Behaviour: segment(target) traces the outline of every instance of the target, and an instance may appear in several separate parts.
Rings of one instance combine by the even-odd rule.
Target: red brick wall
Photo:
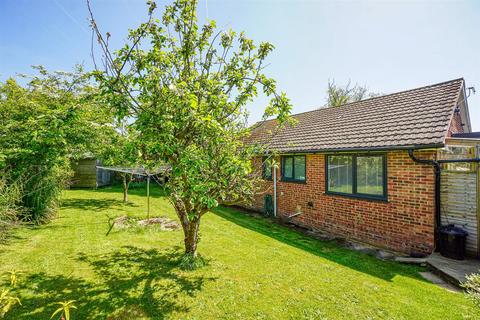
[[[292,219],[295,223],[334,234],[344,238],[350,238],[409,254],[418,253],[429,253],[433,250],[434,242],[434,173],[431,166],[414,163],[409,157],[406,151],[396,151],[387,153],[388,191],[388,201],[386,202],[350,198],[325,194],[325,156],[321,154],[310,154],[306,156],[307,168],[307,183],[277,182],[277,189],[278,215],[285,217],[296,212],[299,205],[302,214]],[[416,155],[420,158],[432,158],[436,151],[417,151]],[[263,195],[258,195],[253,208],[260,211],[263,207]],[[273,195],[273,182],[266,181],[265,192]],[[261,162],[261,158],[253,160],[258,166]],[[308,207],[308,202],[313,202],[313,207]],[[278,168],[277,175],[280,179],[280,172]]]
[[[452,135],[452,133],[463,133],[464,131],[462,124],[462,121],[461,116],[459,112],[455,112],[450,123],[449,129],[447,135],[447,137],[451,137]]]

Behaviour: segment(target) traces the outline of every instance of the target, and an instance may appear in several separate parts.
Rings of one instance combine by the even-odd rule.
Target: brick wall
[[[286,217],[300,210],[302,214],[291,219],[295,223],[334,234],[344,238],[349,238],[409,254],[424,253],[430,253],[434,248],[434,173],[431,166],[414,163],[409,157],[407,151],[396,151],[387,153],[388,191],[388,201],[386,202],[350,198],[325,194],[325,156],[321,154],[310,154],[306,156],[307,179],[306,183],[277,182],[277,200],[279,216]],[[258,210],[263,209],[263,198],[265,193],[273,194],[273,181],[265,181],[265,192],[258,196],[252,208]],[[416,151],[417,157],[425,159],[434,157],[437,151]],[[255,164],[260,166],[262,158],[254,159]],[[308,206],[309,201],[313,203],[313,207]],[[280,179],[280,172],[278,168],[277,175]]]
[[[455,112],[450,123],[449,129],[447,133],[447,137],[451,137],[453,133],[463,133],[464,131],[462,124],[462,120],[461,116],[459,112]]]

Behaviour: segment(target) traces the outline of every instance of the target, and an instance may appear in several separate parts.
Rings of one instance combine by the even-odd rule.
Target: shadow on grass
[[[256,217],[243,213],[235,209],[226,207],[220,207],[213,211],[214,214],[237,225],[259,233],[272,238],[283,243],[305,251],[346,267],[390,282],[396,276],[406,276],[420,281],[427,282],[417,273],[424,268],[407,265],[403,265],[399,263],[391,261],[383,261],[371,256],[348,249],[343,247],[334,241],[321,241],[292,230],[272,222],[269,218]]]
[[[138,184],[130,185],[128,193],[130,195],[142,196],[146,196],[146,183],[140,183]],[[152,182],[150,186],[150,196],[154,198],[163,197],[167,195],[167,194],[163,187],[162,187],[157,184]],[[123,192],[122,186],[117,184],[113,185],[99,188],[93,191],[99,193],[118,193],[122,194]]]
[[[19,225],[9,225],[5,224],[7,225],[0,225],[0,254],[2,251],[2,246],[6,246],[13,242],[17,240],[24,239],[18,235],[15,231],[14,229],[19,227],[17,226]]]
[[[194,272],[182,272],[177,266],[182,253],[178,248],[172,250],[160,251],[153,249],[145,249],[126,245],[119,250],[108,254],[98,255],[79,254],[77,259],[80,266],[86,264],[94,271],[96,280],[87,281],[82,278],[40,273],[28,275],[19,288],[29,295],[22,294],[22,306],[14,309],[12,313],[8,314],[8,319],[48,319],[53,311],[57,308],[55,302],[70,300],[76,300],[75,304],[79,309],[73,311],[73,319],[138,319],[145,317],[156,319],[168,319],[170,314],[188,312],[190,308],[176,298],[180,296],[194,297],[208,281],[215,281],[215,278],[208,278],[201,276]]]
[[[61,207],[64,208],[72,208],[86,210],[99,211],[108,209],[115,206],[119,207],[124,206],[135,207],[139,206],[135,204],[130,202],[124,202],[120,200],[110,199],[92,199],[74,198],[66,199],[62,200]]]

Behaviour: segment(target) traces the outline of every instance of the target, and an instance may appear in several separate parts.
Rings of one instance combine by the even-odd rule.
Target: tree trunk
[[[123,202],[128,202],[128,192],[129,184],[131,179],[128,176],[128,174],[123,174]]]
[[[185,201],[178,196],[172,193],[171,196],[172,202],[175,208],[178,217],[181,223],[184,234],[185,255],[190,255],[197,258],[197,247],[199,239],[198,232],[199,234],[200,219],[202,215],[202,212],[197,212],[197,213],[192,220],[189,220],[188,212],[196,210],[187,204],[190,202],[187,198]]]
[[[197,254],[198,234],[200,222],[200,219],[195,219],[197,220],[191,221],[183,228],[184,232],[185,254],[193,255],[192,256],[196,258]]]

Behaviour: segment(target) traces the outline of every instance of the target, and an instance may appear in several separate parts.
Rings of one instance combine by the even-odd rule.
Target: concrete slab
[[[461,291],[458,287],[451,284],[447,282],[438,276],[434,274],[431,272],[420,272],[420,275],[425,279],[431,282],[436,285],[453,292],[461,292]]]
[[[396,257],[395,260],[397,262],[409,264],[425,265],[427,261],[427,259],[425,258],[404,257]]]
[[[478,273],[480,269],[480,260],[471,259],[459,260],[450,259],[442,256],[438,253],[432,253],[427,259],[427,263],[432,270],[434,272],[444,279],[448,281],[453,284],[458,286],[466,280],[466,276],[473,273]]]

